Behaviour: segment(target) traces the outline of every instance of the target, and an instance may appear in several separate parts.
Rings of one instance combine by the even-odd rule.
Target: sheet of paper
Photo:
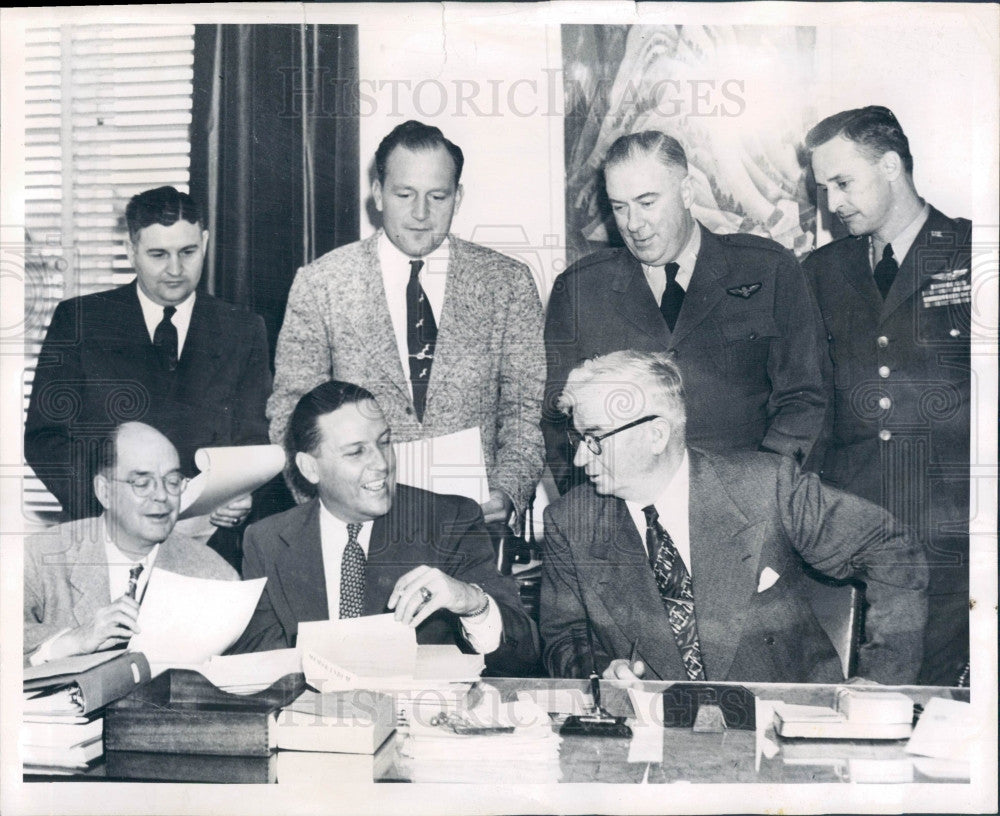
[[[326,688],[339,683],[346,687],[356,687],[361,678],[413,678],[417,656],[416,634],[413,629],[395,620],[392,613],[348,619],[307,622],[299,623],[297,644],[302,656],[302,665],[308,682],[315,687],[318,682]]]
[[[232,645],[247,626],[266,582],[266,578],[244,581],[213,580],[186,576],[154,568],[142,600],[138,620],[139,633],[130,640],[129,649],[144,653],[150,663],[199,663],[223,652]]]
[[[188,485],[182,496],[180,518],[184,519],[212,513],[217,508],[242,495],[256,490],[282,471],[285,463],[285,453],[279,445],[253,445],[210,448],[196,450],[195,463],[201,472]]]
[[[422,644],[417,646],[417,653],[414,671],[414,678],[420,680],[444,680],[450,682],[477,681],[486,667],[482,654],[465,654],[453,644]]]
[[[654,692],[646,691],[640,688],[628,688],[627,692],[633,709],[635,719],[639,725],[656,725],[663,728],[663,699],[662,692]]]
[[[282,649],[236,655],[216,655],[201,665],[193,667],[207,678],[218,688],[235,693],[241,693],[264,689],[286,675],[302,671],[301,656],[296,648]]]
[[[394,444],[397,463],[397,482],[439,493],[454,494],[465,496],[481,504],[489,499],[489,489],[479,426],[446,435]]]
[[[967,762],[971,760],[971,746],[982,738],[988,726],[974,717],[972,707],[969,703],[935,697],[928,701],[905,748],[907,753],[945,760]]]

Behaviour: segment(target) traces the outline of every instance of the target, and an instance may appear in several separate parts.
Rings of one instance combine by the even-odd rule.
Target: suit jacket
[[[620,350],[669,352],[683,373],[688,412],[687,433],[691,444],[716,451],[765,449],[805,459],[822,433],[826,403],[822,323],[802,273],[793,256],[773,241],[746,234],[715,235],[699,225],[703,242],[674,332],[670,332],[647,283],[640,262],[624,248],[602,250],[581,260],[557,278],[548,305],[545,329],[548,371],[543,422],[549,466],[562,493],[580,478],[571,468],[572,455],[565,434],[566,422],[554,404],[571,370],[587,358]]]
[[[292,286],[276,351],[274,392],[268,403],[271,440],[282,445],[289,417],[300,396],[331,377],[363,386],[375,395],[398,442],[446,434],[476,426],[480,428],[490,487],[506,492],[520,512],[531,498],[543,466],[543,443],[539,426],[544,375],[541,305],[536,287],[526,266],[491,250],[451,237],[448,275],[442,313],[436,316],[438,334],[422,423],[417,421],[390,319],[377,252],[378,233],[368,239],[338,248],[299,270]]]
[[[926,611],[927,570],[921,550],[881,507],[821,485],[817,475],[801,471],[791,458],[751,453],[718,458],[690,449],[690,555],[696,619],[707,680],[754,682],[841,682],[841,665],[831,642],[817,622],[807,601],[803,561],[834,578],[861,577],[867,584],[866,640],[859,655],[859,674],[882,683],[912,683],[919,668]],[[544,662],[553,676],[585,676],[591,669],[588,620],[597,672],[615,658],[626,658],[636,637],[649,679],[676,680],[687,679],[639,533],[623,500],[597,495],[590,485],[580,485],[547,508],[540,618]],[[780,576],[770,587],[758,592],[767,569]]]
[[[478,506],[467,498],[436,494],[399,484],[390,512],[374,521],[369,541],[363,615],[387,613],[386,604],[398,578],[415,567],[426,563],[463,582],[479,584],[498,606],[504,623],[500,648],[485,657],[488,669],[494,674],[511,675],[522,674],[538,664],[538,642],[535,627],[522,608],[516,583],[497,572],[495,555]],[[232,651],[250,651],[294,646],[299,622],[330,619],[320,536],[319,503],[316,499],[248,526],[244,538],[243,578],[268,577],[268,582],[246,631]],[[417,640],[422,643],[464,643],[459,617],[441,609],[417,628]]]
[[[40,645],[63,629],[74,628],[91,620],[99,609],[111,603],[105,545],[105,526],[102,518],[89,518],[61,524],[43,533],[25,539],[24,593],[24,656],[26,661]],[[162,543],[153,566],[153,571],[164,570],[187,576],[223,580],[239,580],[236,571],[211,549],[175,532]]]
[[[814,286],[828,332],[835,379],[832,440],[821,472],[829,482],[884,506],[901,521],[913,526],[929,546],[928,558],[931,569],[931,592],[968,590],[969,451],[970,437],[971,222],[964,219],[950,219],[931,207],[928,219],[908,252],[884,302],[875,284],[869,258],[867,237],[846,237],[814,251],[803,264]]]
[[[25,458],[72,519],[100,513],[92,493],[90,456],[94,442],[124,421],[142,421],[160,430],[177,447],[182,469],[188,477],[197,473],[193,455],[199,447],[268,443],[264,409],[271,383],[266,335],[262,318],[201,292],[197,294],[189,328],[175,374],[169,373],[161,363],[149,338],[134,283],[114,289],[64,301],[55,310],[37,365],[25,430]]]

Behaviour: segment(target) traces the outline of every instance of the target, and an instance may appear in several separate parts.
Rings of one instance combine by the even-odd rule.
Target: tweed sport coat
[[[105,545],[106,529],[102,518],[88,518],[62,524],[25,540],[24,588],[24,656],[26,661],[40,645],[63,629],[76,627],[92,619],[99,609],[111,603]],[[161,543],[153,568],[187,576],[223,580],[239,580],[237,572],[211,549],[175,532]]]
[[[927,569],[922,550],[882,508],[821,484],[816,474],[802,472],[791,458],[759,453],[713,456],[690,448],[690,557],[696,619],[706,676],[709,681],[782,682],[841,682],[841,663],[830,640],[816,620],[807,599],[803,561],[835,578],[859,577],[867,585],[866,641],[859,654],[858,674],[884,684],[913,683],[920,664],[926,609]],[[553,676],[585,676],[591,669],[591,648],[598,673],[614,658],[627,658],[637,637],[647,679],[678,680],[687,679],[640,535],[623,500],[598,495],[589,484],[576,487],[545,510],[545,542],[540,619],[544,663]]]
[[[288,420],[300,396],[331,377],[363,386],[375,395],[397,442],[447,434],[479,426],[490,487],[507,493],[520,513],[531,498],[543,466],[543,442],[539,426],[545,363],[542,339],[542,312],[538,291],[526,266],[496,252],[451,236],[449,265],[442,314],[437,316],[438,335],[422,424],[417,421],[390,318],[377,252],[379,234],[334,250],[299,270],[292,285],[276,351],[274,391],[267,404],[271,441],[282,445]]]

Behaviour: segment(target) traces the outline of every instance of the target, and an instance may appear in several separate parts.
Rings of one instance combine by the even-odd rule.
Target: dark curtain
[[[358,44],[356,25],[196,25],[195,32],[191,194],[205,206],[213,251],[207,261],[201,285],[210,293],[253,310],[265,318],[272,356],[283,317],[288,291],[297,269],[320,255],[359,238],[359,195]]]

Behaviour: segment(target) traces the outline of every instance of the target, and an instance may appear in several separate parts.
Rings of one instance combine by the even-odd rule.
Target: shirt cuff
[[[468,617],[460,617],[466,639],[475,651],[480,654],[489,654],[496,650],[501,642],[503,626],[501,613],[496,603],[488,594],[487,597],[489,605],[487,613],[472,618]]]
[[[42,643],[29,658],[29,665],[34,666],[41,665],[53,659],[51,654],[53,645],[56,640],[71,630],[69,628],[65,628]]]

